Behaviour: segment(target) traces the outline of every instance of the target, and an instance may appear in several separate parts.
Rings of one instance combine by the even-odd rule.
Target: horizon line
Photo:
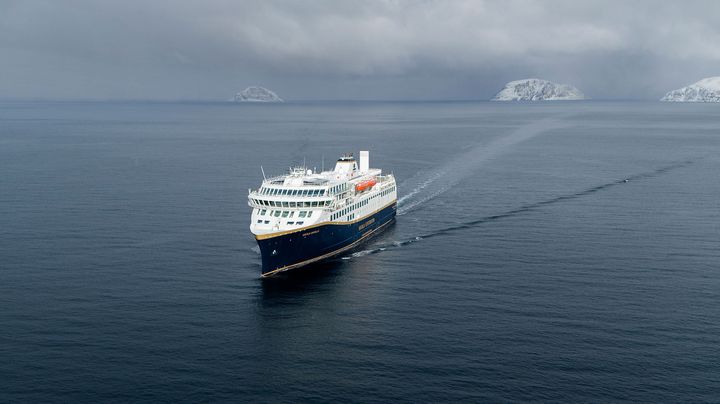
[[[421,103],[444,102],[489,102],[501,104],[514,103],[521,103],[525,104],[567,102],[617,101],[632,102],[651,101],[664,102],[657,98],[589,98],[577,100],[546,100],[528,101],[520,100],[498,101],[490,99],[473,99],[469,98],[441,99],[289,99],[285,99],[281,102],[238,102],[230,99],[190,98],[171,99],[149,98],[55,98],[29,97],[9,97],[7,98],[0,98],[0,102],[45,102],[70,103],[74,102],[81,103],[121,103],[125,102],[168,103],[209,103],[255,105],[268,105],[303,103],[327,103],[331,102],[346,103],[379,103],[383,102],[392,103]]]

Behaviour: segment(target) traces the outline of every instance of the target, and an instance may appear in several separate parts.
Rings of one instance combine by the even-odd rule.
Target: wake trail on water
[[[539,209],[546,206],[580,198],[614,187],[630,183],[634,181],[656,177],[676,169],[683,168],[695,162],[691,160],[686,160],[661,167],[652,171],[637,174],[618,180],[591,187],[575,193],[563,195],[525,205],[497,214],[483,217],[442,228],[420,235],[402,240],[379,244],[374,248],[356,252],[342,259],[350,259],[380,252],[400,247],[423,240],[432,238],[475,227],[486,223],[511,217]]]
[[[542,119],[533,123],[519,127],[510,134],[482,145],[478,145],[460,154],[450,161],[428,173],[426,172],[416,176],[402,183],[399,188],[412,189],[409,193],[398,199],[398,206],[397,215],[403,215],[441,194],[465,178],[471,175],[483,164],[517,144],[549,131],[569,126],[567,119],[570,115],[566,114]]]

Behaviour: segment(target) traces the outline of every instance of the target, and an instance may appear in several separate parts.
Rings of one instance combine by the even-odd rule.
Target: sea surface
[[[404,402],[615,401],[667,402],[720,400],[720,105],[591,101],[526,104],[479,102],[413,103],[288,103],[284,104],[0,102],[0,402],[286,402],[309,401]],[[279,174],[294,164],[330,168],[341,152],[370,150],[371,165],[396,174],[400,199],[396,225],[350,255],[269,280],[260,280],[260,257],[249,228],[248,189],[259,186],[263,174]]]

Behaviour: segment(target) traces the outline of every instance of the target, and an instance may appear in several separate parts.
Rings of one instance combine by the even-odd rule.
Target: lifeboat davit
[[[373,178],[371,179],[362,181],[357,184],[356,183],[355,189],[357,192],[361,192],[368,189],[372,188],[378,182]]]

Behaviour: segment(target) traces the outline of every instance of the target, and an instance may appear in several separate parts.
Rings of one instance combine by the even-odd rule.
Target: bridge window
[[[261,215],[265,215],[267,211],[266,209],[262,209],[259,214]]]
[[[275,211],[274,214],[275,217],[279,217],[281,213],[281,211],[277,210],[279,211]]]
[[[304,211],[300,211],[298,215],[300,217],[304,217],[306,216],[306,212]]]
[[[282,217],[284,218],[288,217],[289,213],[288,211],[282,211]]]

